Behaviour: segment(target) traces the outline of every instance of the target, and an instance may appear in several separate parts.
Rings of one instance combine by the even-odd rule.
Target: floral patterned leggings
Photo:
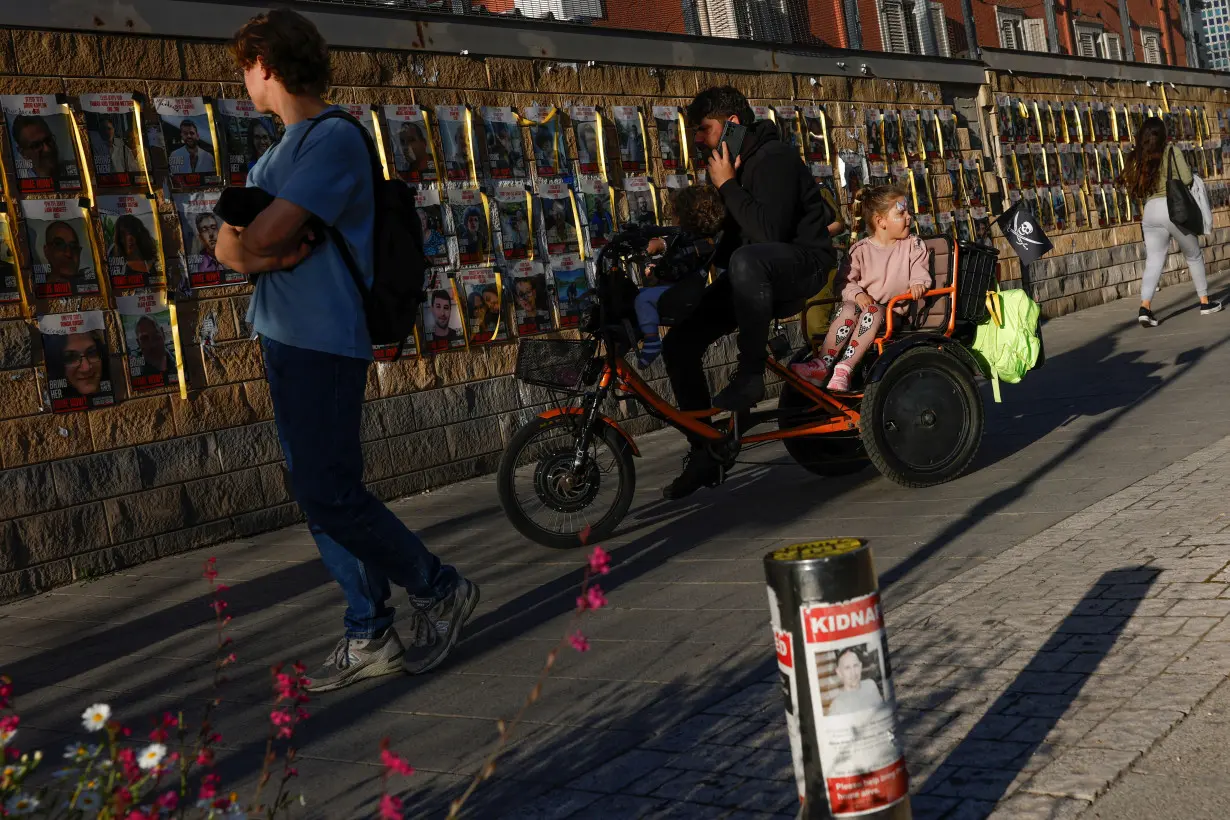
[[[852,368],[860,361],[875,338],[884,322],[885,310],[883,306],[873,305],[862,311],[854,301],[848,301],[839,304],[821,349],[822,360],[830,371],[837,364],[844,364]]]

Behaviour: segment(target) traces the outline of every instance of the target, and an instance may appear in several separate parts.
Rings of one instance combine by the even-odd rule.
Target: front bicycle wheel
[[[608,423],[597,419],[586,450],[587,458],[579,469],[574,467],[576,445],[582,422],[579,416],[558,416],[551,418],[535,418],[517,431],[502,456],[497,475],[499,499],[506,515],[517,530],[531,540],[548,547],[559,549],[575,548],[607,538],[615,531],[630,507],[635,489],[635,473],[631,447]]]

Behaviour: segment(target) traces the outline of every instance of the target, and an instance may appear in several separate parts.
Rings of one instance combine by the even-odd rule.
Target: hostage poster
[[[111,362],[106,338],[104,312],[100,311],[44,315],[38,321],[48,379],[49,396],[53,413],[63,413],[108,406],[115,403],[111,372]]]
[[[131,194],[98,196],[97,204],[110,280],[114,289],[133,289],[165,284],[162,262],[162,254],[152,197]]]
[[[179,381],[171,313],[163,291],[116,297],[116,303],[123,331],[129,372],[129,383],[134,393],[177,385]]]
[[[19,193],[24,194],[76,193],[83,189],[81,166],[78,160],[73,128],[67,106],[60,103],[56,95],[34,95],[0,95],[0,105],[3,109],[11,146]]]
[[[804,637],[806,672],[813,709],[819,753],[831,812],[834,817],[849,817],[887,808],[905,799],[908,791],[908,773],[894,722],[895,701],[879,596],[874,593],[843,602],[803,604],[800,614]]]
[[[33,259],[33,283],[36,298],[52,298],[100,294],[100,286],[90,224],[86,211],[76,199],[42,199],[21,201],[29,245]]]

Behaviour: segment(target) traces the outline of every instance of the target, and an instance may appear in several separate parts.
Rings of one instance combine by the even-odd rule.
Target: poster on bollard
[[[908,777],[903,752],[896,735],[894,719],[895,703],[879,594],[874,592],[845,602],[804,604],[801,608],[807,676],[816,727],[817,741],[831,813],[836,817],[854,816],[886,808],[903,800],[908,793]]]
[[[797,790],[801,804],[806,798],[806,785],[799,714],[797,666],[791,632],[783,629],[779,600],[772,586],[767,586],[769,608],[781,689],[786,708],[787,729]]]
[[[0,107],[3,111],[13,152],[13,160],[20,194],[35,194],[68,193],[81,191],[83,187],[82,172],[77,156],[75,137],[68,107],[60,102],[56,95],[17,95],[0,96]]]
[[[49,395],[53,413],[62,413],[108,406],[115,403],[110,367],[111,363],[105,329],[104,311],[43,315],[38,321],[47,372]]]

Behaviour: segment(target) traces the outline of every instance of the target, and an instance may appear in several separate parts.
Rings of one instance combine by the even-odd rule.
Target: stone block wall
[[[41,354],[20,306],[0,306],[0,600],[10,599],[155,558],[288,525],[300,519],[290,498],[257,343],[243,321],[251,289],[227,286],[199,291],[180,305],[180,335],[187,363],[188,398],[171,393],[120,398],[115,407],[52,416],[42,397]],[[721,83],[735,84],[758,105],[827,104],[836,149],[858,146],[863,108],[939,108],[953,92],[940,86],[865,79],[573,63],[394,51],[334,53],[334,87],[329,94],[335,102],[497,105],[641,105],[684,105],[699,89]],[[385,499],[492,472],[505,442],[518,425],[545,407],[546,396],[514,379],[515,345],[506,344],[374,365],[369,372],[363,434],[369,486]],[[151,96],[175,95],[244,96],[244,89],[223,43],[139,36],[0,29],[0,93],[84,93],[96,91],[138,91]],[[1033,286],[1053,315],[1115,297],[1139,275],[1139,227],[1123,225],[1088,241],[1098,246],[1063,254],[1039,266]],[[735,357],[729,338],[712,349],[707,364],[714,384],[724,381]],[[106,307],[87,299],[37,303],[37,312]],[[621,409],[618,414],[634,434],[654,428],[654,419]],[[177,250],[178,227],[165,201],[161,207],[169,254]],[[961,121],[961,149],[968,154],[980,151]],[[649,374],[653,386],[667,393],[660,363]],[[652,117],[647,116],[648,146],[657,151]],[[665,171],[654,155],[650,169],[660,183]],[[201,346],[201,328],[212,327],[212,345]],[[936,175],[937,194],[943,203],[942,168]],[[1008,280],[1014,278],[1011,260],[1004,261]]]

